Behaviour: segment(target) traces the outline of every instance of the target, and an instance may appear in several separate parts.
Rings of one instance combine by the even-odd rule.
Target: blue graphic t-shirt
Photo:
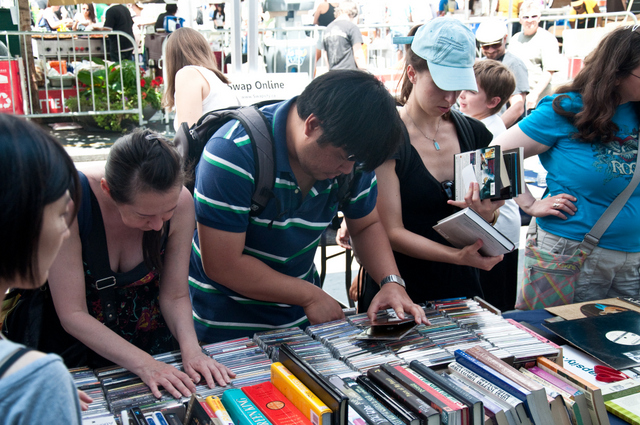
[[[635,169],[638,149],[638,118],[631,102],[619,106],[616,110],[613,120],[618,126],[619,130],[612,141],[605,144],[599,143],[585,143],[572,137],[578,131],[568,120],[553,112],[552,101],[558,94],[544,98],[530,116],[518,124],[524,133],[536,141],[551,147],[539,156],[541,163],[548,172],[547,180],[550,196],[566,193],[577,197],[577,213],[566,220],[550,216],[539,218],[538,223],[543,230],[569,239],[580,241],[612,202],[625,188],[631,180]],[[640,226],[638,220],[640,205],[640,184],[625,206],[603,236],[598,246],[608,249],[629,252],[640,252]],[[582,99],[578,93],[569,93],[569,98],[563,99],[561,105],[566,111],[577,112],[582,109]]]

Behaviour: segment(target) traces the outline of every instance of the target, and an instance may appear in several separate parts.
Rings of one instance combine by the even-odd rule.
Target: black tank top
[[[334,21],[335,17],[335,9],[334,7],[330,2],[328,10],[324,13],[319,15],[318,20],[318,25],[326,27],[327,26],[332,22]]]

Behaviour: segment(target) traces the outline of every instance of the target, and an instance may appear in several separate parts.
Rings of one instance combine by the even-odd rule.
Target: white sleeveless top
[[[240,105],[239,101],[231,88],[219,79],[215,73],[208,69],[200,66],[187,66],[198,70],[208,83],[210,89],[209,94],[202,102],[202,113],[203,115],[208,112],[216,109],[220,109]],[[179,118],[179,112],[176,105],[175,110],[174,128],[176,132],[182,122]]]

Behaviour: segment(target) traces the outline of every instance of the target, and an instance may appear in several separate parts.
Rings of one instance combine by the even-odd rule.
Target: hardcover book
[[[331,411],[328,406],[324,403],[312,392],[294,375],[280,363],[276,362],[271,365],[271,380],[275,387],[283,393],[314,425],[326,425],[331,423]]]
[[[439,412],[419,398],[405,387],[390,376],[380,368],[372,368],[367,371],[367,375],[373,382],[377,384],[399,402],[408,408],[422,420],[425,425],[440,425],[440,416]]]
[[[473,396],[481,400],[483,406],[485,417],[485,424],[489,420],[492,425],[515,425],[515,422],[512,417],[508,407],[503,407],[487,395],[476,389],[471,387],[471,384],[454,375],[443,373],[443,378],[451,383],[451,384],[459,387]]]
[[[391,425],[391,422],[373,407],[373,405],[366,400],[353,389],[347,386],[341,378],[335,375],[330,378],[330,382],[334,384],[338,390],[342,392],[349,397],[349,405],[368,423],[374,425]]]
[[[455,397],[467,405],[471,414],[471,418],[470,423],[473,425],[480,425],[483,423],[484,415],[484,411],[482,401],[468,392],[457,386],[417,360],[413,360],[410,364],[410,368],[418,373]]]
[[[270,425],[271,423],[247,396],[241,389],[227,389],[223,394],[221,400],[235,425]]]
[[[517,425],[532,425],[531,420],[527,415],[524,403],[519,399],[507,391],[457,362],[451,362],[448,366],[449,371],[454,375],[459,378],[478,391],[490,397],[494,400],[501,406],[505,406],[509,411],[513,421]]]
[[[278,353],[278,357],[281,363],[305,385],[332,411],[331,418],[333,425],[342,425],[347,423],[348,397],[336,390],[334,386],[330,384],[327,379],[312,368],[293,350],[286,344],[282,344]]]
[[[332,425],[347,425],[348,398],[336,390],[334,386],[329,383],[327,379],[312,368],[292,349],[287,344],[283,344],[278,351],[279,361],[305,385],[310,390],[330,408],[332,412]]]
[[[546,371],[558,377],[567,383],[583,391],[586,397],[587,407],[588,407],[593,425],[610,425],[603,399],[602,392],[598,387],[590,383],[585,380],[553,362],[543,357],[537,358],[537,366],[541,369]]]
[[[364,399],[377,411],[383,416],[393,425],[402,425],[405,423],[395,415],[381,403],[372,395],[364,389],[364,387],[359,384],[351,378],[342,378],[345,385],[354,391],[360,396]]]
[[[399,382],[424,401],[431,405],[435,409],[441,412],[442,422],[451,425],[462,424],[463,418],[462,409],[456,405],[444,395],[437,391],[432,387],[421,381],[414,376],[401,366],[393,366],[388,364],[384,364],[380,367],[393,378]]]
[[[357,377],[356,382],[359,384],[378,401],[388,409],[406,425],[421,425],[421,420],[412,412],[399,403],[381,388],[376,384],[371,381],[368,377],[362,375]]]
[[[483,240],[483,245],[479,252],[484,256],[496,256],[508,253],[515,249],[514,243],[483,219],[480,215],[470,208],[465,208],[439,221],[433,228],[449,242],[453,246],[459,248],[474,244],[479,239]]]
[[[564,381],[557,376],[553,374],[541,369],[536,366],[527,369],[532,373],[548,382],[556,388],[565,398],[565,402],[575,418],[575,422],[579,425],[592,425],[591,417],[584,392]]]
[[[515,382],[531,392],[532,402],[529,406],[533,416],[534,422],[542,424],[552,423],[553,419],[547,394],[543,386],[524,375],[485,349],[479,346],[467,348],[466,353],[474,357],[484,364]]]
[[[310,421],[270,382],[263,383],[244,387],[241,389],[266,417],[275,425],[311,425]]]

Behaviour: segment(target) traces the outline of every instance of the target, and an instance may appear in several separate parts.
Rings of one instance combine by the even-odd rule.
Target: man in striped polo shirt
[[[275,149],[275,174],[274,197],[258,217],[249,216],[249,208],[255,185],[255,163],[251,144],[244,128],[235,120],[226,124],[208,141],[196,171],[195,192],[197,227],[193,239],[189,278],[194,320],[199,340],[207,343],[248,336],[261,331],[320,323],[343,318],[341,306],[320,288],[319,277],[314,264],[314,255],[322,234],[338,210],[337,176],[349,173],[357,162],[360,166],[354,178],[350,198],[342,209],[360,259],[372,276],[384,285],[368,311],[372,318],[377,309],[393,307],[400,317],[406,312],[414,315],[418,323],[426,321],[424,311],[407,297],[388,240],[375,208],[377,189],[374,169],[394,152],[401,137],[401,123],[392,97],[376,78],[362,71],[340,70],[327,73],[313,80],[299,97],[261,108],[272,130]]]

